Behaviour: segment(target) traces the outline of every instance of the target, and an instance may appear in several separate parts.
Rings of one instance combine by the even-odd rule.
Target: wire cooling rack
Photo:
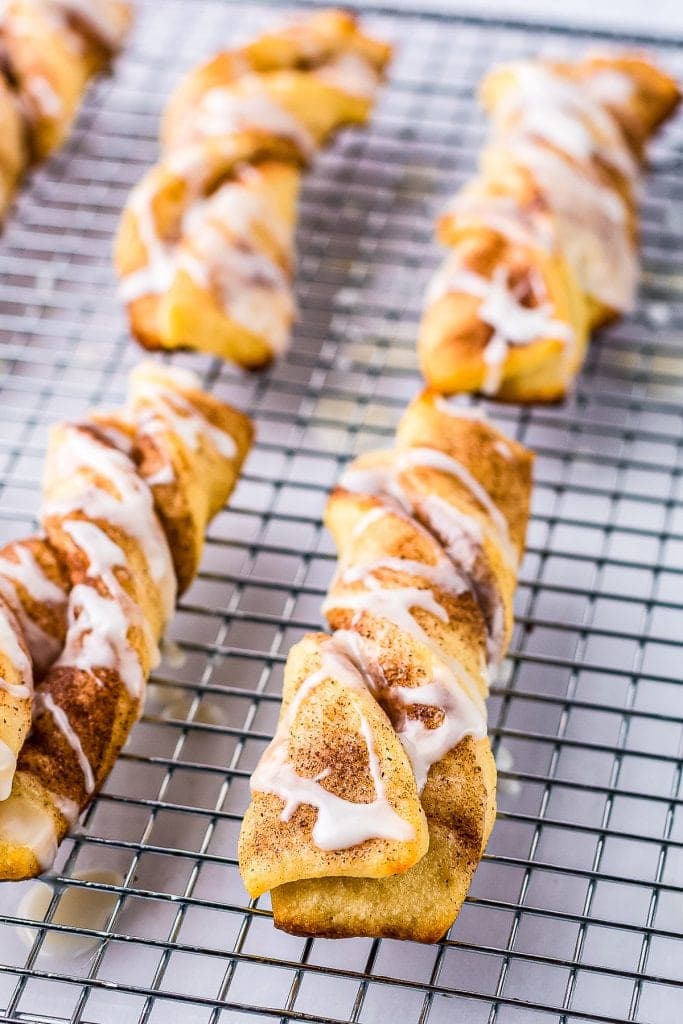
[[[517,1023],[557,1021],[677,1023],[683,1016],[683,838],[681,648],[683,557],[683,259],[682,137],[680,120],[658,141],[644,203],[644,273],[638,312],[596,339],[574,396],[559,408],[492,408],[493,419],[538,452],[534,513],[519,589],[513,649],[490,700],[491,728],[500,768],[499,820],[464,909],[446,941],[429,947],[385,941],[304,941],[274,931],[266,897],[250,906],[234,861],[240,819],[248,799],[248,777],[274,728],[286,652],[303,631],[320,627],[319,603],[334,564],[334,551],[320,524],[325,495],[350,455],[388,442],[401,409],[419,387],[413,343],[424,286],[438,259],[431,225],[446,196],[472,172],[485,127],[473,97],[477,79],[496,61],[532,52],[575,53],[594,41],[583,35],[364,7],[369,26],[399,44],[392,77],[369,131],[346,133],[319,158],[303,192],[298,282],[301,319],[290,356],[264,375],[248,376],[198,356],[175,357],[257,419],[259,439],[232,502],[212,526],[200,577],[180,607],[145,712],[109,780],[45,882],[0,886],[0,1003],[2,1021],[214,1023],[248,1021]],[[280,5],[149,0],[141,6],[136,36],[111,78],[91,91],[72,139],[20,196],[0,244],[0,527],[3,539],[20,535],[34,524],[48,423],[123,398],[126,371],[140,355],[127,338],[110,267],[111,236],[128,190],[155,157],[159,111],[179,74],[213,49],[272,23]],[[683,52],[670,43],[658,47],[665,66],[682,74]]]

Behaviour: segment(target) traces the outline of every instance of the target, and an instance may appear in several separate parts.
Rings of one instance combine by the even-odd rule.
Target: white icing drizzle
[[[370,650],[372,642],[354,631],[341,629],[334,634],[335,643],[342,646],[350,659],[362,674],[367,686],[386,711],[402,743],[412,765],[419,793],[424,788],[431,766],[457,745],[467,734],[482,739],[486,734],[486,708],[476,690],[474,700],[460,687],[446,664],[437,662],[430,682],[417,687],[389,686],[375,653]],[[418,718],[411,718],[406,711],[417,705],[428,706],[442,712],[442,721],[436,728],[429,728]]]
[[[314,72],[315,76],[326,84],[350,95],[371,101],[376,94],[380,79],[380,75],[372,63],[360,54],[349,51],[335,57]]]
[[[2,577],[7,577],[12,581],[19,583],[26,591],[33,601],[63,605],[67,599],[63,589],[47,576],[29,547],[22,544],[17,544],[12,547],[12,552],[16,556],[17,562],[0,556],[0,587],[2,582]]]
[[[428,523],[431,534],[436,536],[448,555],[463,571],[467,576],[471,576],[474,570],[478,555],[484,543],[484,529],[479,521],[457,509],[438,494],[427,494],[417,502],[417,509]]]
[[[15,796],[0,803],[0,835],[3,841],[11,846],[29,848],[33,853],[42,872],[46,870],[53,864],[57,851],[57,838],[53,816],[47,810],[31,802],[26,796]]]
[[[557,220],[563,246],[570,264],[574,269],[584,290],[615,309],[626,311],[632,307],[637,280],[637,258],[634,244],[629,234],[626,205],[618,193],[596,181],[552,151],[530,139],[518,138],[505,143],[510,155],[528,169],[536,180]]]
[[[433,400],[436,407],[439,411],[451,417],[478,421],[484,423],[488,423],[488,417],[485,410],[480,406],[462,404],[459,398],[448,397],[438,394]]]
[[[191,194],[179,229],[180,243],[164,241],[158,231],[153,207],[158,178],[153,172],[130,193],[129,208],[135,215],[139,235],[146,251],[146,265],[124,277],[119,288],[123,302],[131,303],[146,295],[162,294],[169,290],[178,271],[183,270],[202,288],[210,291],[234,320],[245,328],[265,337],[276,355],[286,350],[290,328],[296,309],[288,276],[276,260],[254,246],[253,229],[257,224],[265,227],[282,248],[290,249],[292,244],[291,231],[266,193],[249,187],[249,179],[260,173],[252,167],[243,181],[227,182],[205,200]],[[176,172],[191,185],[192,167],[178,167]]]
[[[6,800],[10,795],[12,788],[12,784],[16,768],[17,755],[4,741],[0,740],[0,801]]]
[[[146,475],[145,478],[149,486],[151,487],[173,484],[176,478],[172,464],[169,462],[160,467],[160,469],[154,473]]]
[[[412,608],[419,608],[433,615],[443,623],[447,623],[449,619],[447,611],[436,599],[432,590],[405,586],[386,588],[372,575],[371,571],[367,571],[362,574],[361,579],[367,589],[344,594],[332,593],[324,600],[322,607],[323,615],[336,608],[345,608],[355,610],[359,613],[366,611],[374,615],[388,620],[426,645],[432,647],[433,641],[419,624],[412,613]]]
[[[474,190],[465,189],[454,197],[449,204],[446,212],[456,217],[460,226],[483,224],[513,242],[523,245],[535,245],[548,252],[552,250],[556,243],[556,236],[552,224],[547,217],[537,211],[531,211],[520,205],[512,196],[481,193]]]
[[[468,735],[481,739],[486,736],[487,722],[485,713],[458,687],[454,687],[446,676],[419,687],[394,687],[393,694],[398,696],[406,709],[416,705],[433,707],[442,712],[443,718],[441,724],[431,729],[418,717],[405,716],[399,732],[399,736],[412,764],[419,792],[424,788],[431,766],[439,761]]]
[[[437,494],[428,495],[419,502],[419,512],[429,525],[430,532],[437,537],[448,557],[467,574],[476,600],[484,616],[487,629],[487,657],[489,664],[497,664],[502,656],[505,638],[505,614],[503,600],[499,589],[487,574],[485,566],[479,563],[478,554],[483,548],[484,534],[480,523],[456,509]],[[516,569],[516,561],[509,568]]]
[[[63,529],[86,555],[89,565],[88,576],[93,577],[103,577],[108,586],[112,581],[113,575],[110,571],[116,567],[125,567],[127,563],[126,557],[123,551],[97,524],[84,520],[69,520],[63,523]]]
[[[514,454],[510,445],[502,439],[496,439],[493,444],[493,448],[507,461],[512,461],[514,458]]]
[[[43,519],[52,515],[63,516],[80,510],[91,520],[102,520],[120,528],[137,541],[145,557],[153,580],[157,586],[166,618],[172,614],[175,604],[177,584],[171,555],[166,537],[155,513],[152,494],[148,484],[139,477],[133,464],[127,455],[101,442],[86,429],[71,425],[65,428],[64,437],[53,453],[53,463],[50,468],[54,479],[69,480],[83,470],[88,470],[108,480],[116,490],[118,497],[88,480],[84,487],[76,488],[73,496],[45,500],[42,512]]]
[[[160,659],[159,648],[150,626],[141,610],[120,584],[113,569],[126,566],[126,555],[98,525],[82,520],[69,520],[62,527],[87,556],[90,576],[101,578],[112,596],[106,597],[87,584],[79,584],[72,592],[69,607],[70,622],[64,650],[57,664],[70,665],[93,674],[96,667],[117,670],[124,685],[134,700],[141,700],[146,682],[138,653],[128,640],[128,630],[135,625],[143,632],[152,665],[158,664]]]
[[[274,739],[265,752],[251,778],[251,791],[275,794],[284,802],[281,819],[287,823],[301,804],[313,806],[318,813],[312,832],[313,841],[321,850],[332,851],[350,848],[371,839],[408,841],[414,838],[414,827],[394,810],[386,794],[380,765],[369,724],[364,716],[360,714],[360,729],[366,744],[370,771],[375,791],[375,799],[368,803],[357,803],[343,799],[322,787],[321,782],[330,772],[330,768],[316,778],[304,778],[297,774],[289,759],[288,749],[291,729],[299,709],[317,687],[330,679],[338,680],[351,690],[358,691],[366,687],[365,680],[333,636],[321,646],[321,668],[303,682],[279,722]]]
[[[236,241],[226,233],[225,226],[232,230],[232,224],[223,225],[220,210],[214,209],[213,201],[221,197],[217,194],[194,208],[192,222],[188,226],[176,255],[178,266],[186,271],[197,284],[217,295],[222,306],[236,322],[249,331],[264,336],[275,354],[280,354],[288,347],[290,326],[296,312],[290,281],[287,274],[275,260],[255,247],[248,237],[238,237]]]
[[[68,798],[50,791],[49,796],[54,806],[64,818],[71,829],[76,822],[80,813],[78,804],[74,801]]]
[[[412,464],[430,464],[447,472],[453,472],[448,456],[431,449],[408,449],[394,455],[391,464],[369,469],[349,468],[342,477],[339,485],[353,492],[374,494],[382,500],[386,513],[405,514],[432,542],[437,541],[445,555],[469,582],[474,597],[484,615],[487,631],[487,657],[490,664],[496,664],[502,655],[505,638],[505,613],[501,593],[487,572],[485,561],[480,561],[479,554],[483,549],[485,534],[492,538],[506,564],[515,572],[518,564],[517,553],[511,541],[505,518],[486,493],[487,504],[477,485],[473,494],[486,508],[492,520],[491,525],[461,511],[436,494],[417,496],[413,504],[397,478],[406,465],[405,456],[413,452]],[[371,522],[370,515],[378,511],[373,508],[364,524],[362,517],[353,532],[357,536]],[[420,460],[420,452],[429,452],[426,463]],[[427,528],[421,526],[416,514],[426,522]],[[456,463],[465,472],[464,483],[468,478],[466,468]]]
[[[38,74],[25,78],[24,87],[37,108],[39,116],[51,119],[56,119],[60,117],[63,111],[63,104],[60,97],[46,78]]]
[[[216,221],[229,227],[230,232],[242,240],[248,240],[255,226],[265,228],[274,238],[279,246],[285,250],[291,248],[293,234],[291,225],[285,222],[270,192],[262,186],[264,175],[256,166],[244,164],[239,167],[239,180],[225,182],[209,198],[191,206],[184,220],[184,228],[190,234],[194,227],[201,224],[205,208],[210,207],[211,215]]]
[[[161,294],[168,290],[173,282],[176,267],[173,255],[173,248],[162,239],[157,228],[153,206],[159,175],[152,171],[135,186],[128,199],[127,208],[135,217],[138,234],[146,252],[146,265],[124,276],[119,285],[119,294],[122,301],[127,304],[149,294]]]
[[[211,88],[201,97],[193,112],[193,131],[201,138],[214,138],[247,131],[253,131],[290,140],[299,150],[306,161],[313,158],[316,148],[316,142],[305,126],[295,117],[270,97],[262,76],[249,74],[239,78],[239,92],[229,86]]]
[[[69,960],[87,954],[100,944],[99,937],[82,933],[80,929],[99,931],[103,930],[119,898],[117,893],[96,888],[69,885],[61,893],[50,923],[79,931],[47,930],[41,946],[41,956]],[[44,921],[55,894],[52,886],[37,880],[25,892],[17,907],[17,916],[36,923],[34,927],[17,927],[18,934],[29,948],[35,943],[37,925]],[[120,873],[102,869],[90,869],[71,876],[74,880],[103,885],[120,887],[123,879]]]
[[[452,686],[455,678],[472,701],[481,702],[476,682],[459,662],[447,655],[417,621],[412,609],[419,608],[433,615],[443,623],[448,623],[449,619],[447,611],[436,599],[432,591],[413,587],[384,588],[373,576],[367,576],[364,582],[367,589],[343,594],[332,592],[323,603],[322,610],[325,615],[333,609],[346,608],[356,612],[352,623],[356,624],[364,611],[390,622],[428,648],[439,662],[448,668]]]
[[[73,728],[68,716],[62,707],[56,704],[50,692],[39,690],[34,694],[34,717],[43,712],[49,713],[55,725],[72,750],[83,775],[85,791],[88,795],[92,793],[95,787],[95,781],[91,765],[83,749],[79,736]]]
[[[635,86],[633,79],[626,73],[615,69],[601,68],[596,70],[582,80],[582,85],[596,101],[604,105],[614,105],[619,106],[627,104],[634,94]]]
[[[33,691],[33,676],[31,662],[17,634],[16,627],[7,610],[0,602],[0,651],[11,663],[21,677],[21,682],[14,684],[0,677],[0,688],[16,699],[30,699]]]
[[[79,584],[72,589],[69,607],[69,627],[63,651],[55,664],[82,670],[94,675],[97,668],[115,670],[133,699],[140,700],[143,694],[146,681],[138,654],[127,638],[130,626],[138,625],[148,634],[149,627],[136,605],[120,587],[115,598],[102,596],[97,590],[86,584]],[[158,649],[152,648],[150,656],[152,665],[158,664]]]
[[[389,509],[384,505],[380,505],[372,508],[359,519],[353,528],[351,534],[351,540],[355,539],[359,536],[372,524],[386,517],[389,513]]]
[[[45,632],[36,622],[27,615],[22,606],[16,608],[16,614],[20,621],[28,649],[34,662],[35,676],[44,674],[60,653],[62,644],[58,638]],[[0,592],[5,596],[2,579],[0,577]],[[11,599],[6,597],[10,605]]]
[[[564,343],[566,364],[569,371],[571,352],[575,338],[573,330],[567,323],[553,318],[554,310],[549,302],[533,307],[523,306],[509,285],[507,267],[500,265],[496,267],[491,278],[486,278],[463,267],[460,253],[456,248],[449,255],[427,289],[426,303],[431,304],[446,294],[459,293],[475,296],[481,300],[477,316],[492,329],[493,333],[484,350],[483,359],[488,369],[481,390],[486,394],[494,394],[499,390],[510,345],[527,345],[545,338],[557,339]]]
[[[515,86],[505,92],[503,99],[496,109],[496,117],[514,114],[519,119],[521,131],[541,139],[578,161],[589,161],[596,156],[617,170],[633,183],[638,175],[638,167],[618,125],[604,105],[579,82],[574,81],[537,62],[521,62],[512,66]]]
[[[171,429],[191,451],[195,452],[199,449],[202,439],[209,443],[222,457],[233,460],[237,454],[237,444],[231,435],[214,424],[187,398],[173,387],[175,383],[173,374],[160,371],[154,366],[147,372],[144,367],[137,370],[134,379],[134,403],[140,400],[150,403],[137,415],[140,432],[155,435]]]
[[[134,445],[131,436],[122,428],[116,427],[109,423],[101,422],[95,418],[94,425],[98,435],[104,437],[113,447],[118,449],[125,454],[129,456],[132,454]],[[84,420],[81,424],[87,427],[91,425],[92,421]]]
[[[413,509],[412,504],[398,478],[403,471],[413,468],[430,467],[457,478],[489,516],[493,530],[489,529],[507,562],[513,566],[517,566],[518,558],[510,537],[507,521],[486,490],[460,461],[436,449],[419,447],[413,447],[391,453],[391,461],[386,464],[368,468],[350,467],[343,474],[340,481],[341,487],[353,492],[382,496],[388,495],[405,511],[412,515]],[[457,518],[462,521],[462,512]],[[474,519],[475,523],[479,526],[478,520]]]

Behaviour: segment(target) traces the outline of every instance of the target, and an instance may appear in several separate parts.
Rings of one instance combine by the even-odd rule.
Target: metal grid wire
[[[154,679],[146,711],[103,790],[47,878],[45,925],[23,916],[32,883],[0,886],[0,1006],[3,1021],[218,1023],[246,1020],[453,1022],[633,1021],[672,1024],[683,1018],[683,835],[681,657],[683,410],[683,199],[680,120],[658,142],[643,208],[645,270],[638,311],[595,341],[574,396],[559,408],[490,408],[495,421],[538,452],[534,512],[519,590],[513,648],[490,701],[491,731],[500,766],[499,820],[466,904],[447,941],[428,947],[385,941],[303,941],[274,931],[265,898],[249,905],[236,868],[236,840],[251,770],[275,727],[285,654],[302,632],[320,626],[319,603],[335,560],[320,520],[325,496],[349,456],[390,441],[395,421],[419,386],[413,343],[425,284],[438,259],[431,224],[445,197],[472,172],[484,130],[473,87],[493,62],[531,52],[577,53],[593,42],[586,35],[367,9],[368,24],[400,45],[391,80],[368,131],[346,133],[317,160],[303,193],[298,284],[301,317],[291,355],[263,376],[248,376],[200,356],[175,357],[257,419],[259,439],[233,500],[212,526],[201,574],[169,628],[184,657],[171,648]],[[149,0],[142,6],[135,38],[112,77],[92,90],[70,142],[22,192],[0,243],[0,539],[18,536],[33,526],[48,424],[123,397],[126,371],[140,355],[128,341],[110,267],[110,240],[127,191],[155,157],[159,111],[180,73],[212,50],[273,23],[279,5]],[[77,928],[63,923],[67,896],[104,892],[103,906]],[[658,55],[673,72],[683,73],[683,51],[662,43]],[[77,879],[92,868],[114,873],[105,884]]]

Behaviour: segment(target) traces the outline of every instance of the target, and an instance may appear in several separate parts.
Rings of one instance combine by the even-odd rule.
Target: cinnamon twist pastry
[[[194,375],[145,364],[133,372],[128,406],[118,414],[92,414],[81,422],[61,425],[52,430],[46,468],[41,521],[50,550],[70,588],[66,600],[67,623],[62,650],[32,694],[33,724],[25,744],[19,735],[14,745],[20,750],[10,794],[0,804],[0,878],[15,879],[33,876],[51,864],[60,841],[103,783],[143,706],[146,679],[158,660],[158,643],[175,604],[177,592],[186,589],[197,571],[206,525],[229,496],[251,441],[250,421],[199,389]],[[2,692],[31,706],[30,662],[17,619],[4,605],[6,622],[19,636],[12,647],[8,627],[0,630],[0,657],[7,681]],[[21,592],[25,616],[39,600],[33,577]],[[48,605],[55,596],[46,588],[41,596]],[[43,572],[52,572],[46,559]]]
[[[123,43],[130,27],[131,7],[125,0],[7,0],[0,17],[0,214],[4,212],[20,179],[30,163],[42,160],[63,143],[71,128],[84,93],[91,79],[105,68]]]
[[[162,125],[163,158],[133,191],[122,217],[115,246],[115,262],[133,333],[146,348],[192,348],[210,352],[249,368],[260,368],[286,349],[296,311],[292,291],[297,200],[302,167],[312,159],[317,148],[344,124],[366,122],[390,52],[389,46],[363,35],[351,14],[326,10],[265,36],[237,50],[223,52],[190,73],[170,100]]]
[[[308,635],[291,651],[286,667],[282,710],[275,737],[252,776],[252,796],[240,837],[240,867],[247,891],[254,897],[270,889],[276,926],[297,934],[336,937],[363,935],[436,941],[455,920],[487,841],[495,815],[495,767],[486,731],[485,701],[490,670],[500,662],[509,643],[517,568],[523,550],[530,494],[532,457],[521,445],[507,439],[473,410],[454,409],[427,392],[412,403],[399,423],[394,449],[362,455],[345,473],[330,497],[324,519],[339,549],[339,566],[323,607],[333,636]]]
[[[67,595],[68,583],[65,574],[48,541],[41,536],[7,545],[0,553],[0,800],[5,800],[10,792],[18,755],[31,727],[34,681],[38,681],[57,657],[64,643],[67,625]]]
[[[588,57],[576,63],[525,60],[493,70],[483,82],[480,95],[492,121],[492,137],[482,157],[479,176],[457,196],[439,222],[437,235],[450,251],[428,290],[418,344],[422,371],[429,386],[445,393],[476,390],[506,401],[553,401],[562,398],[583,363],[590,331],[632,307],[638,278],[637,241],[637,197],[647,139],[677,107],[679,88],[667,75],[638,55]]]
[[[4,599],[0,598],[0,800],[6,799],[10,793],[18,755],[30,727],[33,692],[33,669],[25,638],[17,617]]]

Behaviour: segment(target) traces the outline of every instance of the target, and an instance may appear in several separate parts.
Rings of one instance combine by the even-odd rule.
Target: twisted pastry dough
[[[2,739],[18,760],[10,794],[0,802],[0,877],[8,879],[31,877],[50,865],[62,838],[103,783],[143,706],[146,679],[158,660],[158,642],[175,605],[177,592],[186,589],[197,571],[206,525],[229,496],[251,441],[251,425],[246,418],[200,390],[193,375],[145,364],[133,372],[127,408],[116,414],[92,414],[83,421],[53,428],[47,457],[41,520],[46,538],[28,540],[0,562],[3,578],[16,583],[13,614],[5,601],[0,608],[0,667],[4,669],[3,699],[16,701],[16,736]],[[43,655],[46,673],[31,696],[31,663],[18,620],[31,621],[57,636],[67,612],[60,656]],[[20,566],[23,550],[31,550],[35,562],[30,570],[9,576],[6,563]],[[27,708],[33,712],[32,730],[23,744]],[[7,791],[13,765],[1,777]]]
[[[23,174],[30,163],[42,160],[62,144],[69,132],[89,81],[107,66],[112,56],[122,45],[131,25],[131,6],[122,0],[6,0],[0,20],[0,215],[6,209]]]
[[[240,49],[221,53],[189,74],[170,101],[162,125],[163,158],[134,189],[122,217],[115,247],[115,262],[133,333],[146,348],[197,348],[250,368],[262,367],[286,349],[296,311],[292,291],[296,207],[302,166],[311,160],[317,148],[344,124],[366,122],[391,48],[362,34],[351,14],[326,10],[258,39]]]
[[[290,653],[286,667],[282,711],[276,734],[252,776],[252,801],[244,818],[239,851],[241,874],[252,897],[270,889],[275,925],[293,933],[336,937],[362,935],[435,941],[456,917],[491,830],[495,814],[495,767],[486,732],[485,700],[490,670],[500,662],[509,643],[517,566],[523,550],[531,483],[532,456],[521,445],[507,439],[473,410],[451,408],[445,401],[426,392],[412,403],[399,423],[394,449],[361,456],[345,473],[329,500],[325,518],[339,551],[339,566],[323,608],[334,634],[306,636]]]
[[[66,636],[67,620],[68,581],[60,563],[45,537],[35,537],[9,544],[0,551],[0,800],[5,800],[10,794],[18,754],[31,728],[34,680],[41,678],[59,654]]]
[[[590,57],[573,64],[530,60],[501,67],[488,75],[481,86],[481,97],[494,126],[478,175],[455,199],[438,224],[439,239],[451,249],[428,290],[418,344],[421,368],[429,386],[445,393],[474,389],[507,401],[553,401],[561,398],[583,363],[590,331],[632,307],[637,281],[637,196],[645,141],[678,105],[679,89],[668,76],[640,56]]]

